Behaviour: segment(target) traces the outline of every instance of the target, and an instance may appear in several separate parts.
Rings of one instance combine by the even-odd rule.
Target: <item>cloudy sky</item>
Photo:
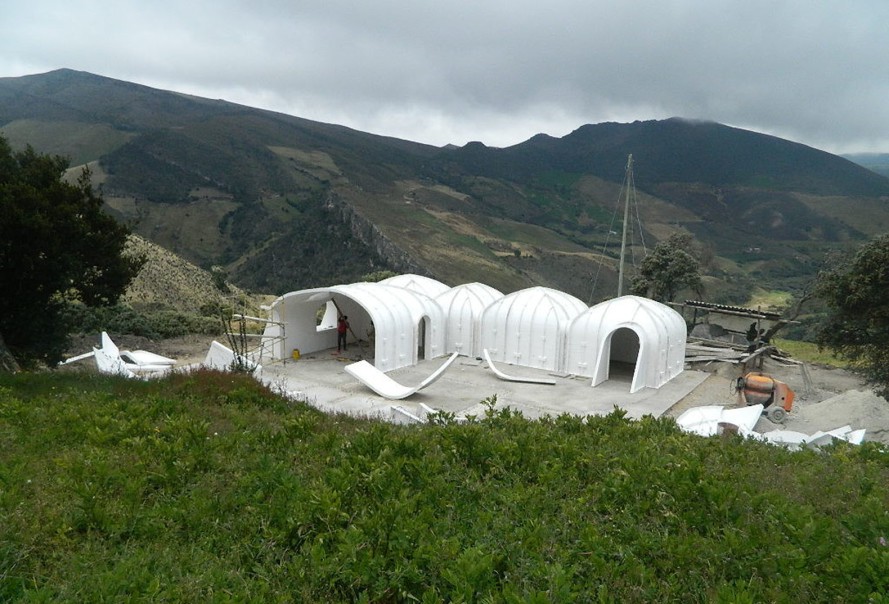
[[[0,77],[26,75],[66,67],[161,88],[227,100],[363,130],[438,145],[479,140],[491,146],[513,145],[541,132],[560,137],[586,123],[656,119],[674,116],[706,119],[776,135],[836,153],[889,150],[889,0],[383,0],[3,0],[0,21]]]

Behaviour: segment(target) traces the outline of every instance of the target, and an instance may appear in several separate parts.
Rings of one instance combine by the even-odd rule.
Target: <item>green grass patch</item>
[[[787,352],[794,358],[804,362],[844,368],[848,368],[851,365],[846,361],[835,356],[827,349],[820,349],[817,344],[805,341],[789,340],[775,338],[772,343],[779,348]]]
[[[488,218],[483,223],[484,228],[489,232],[506,241],[537,247],[550,251],[584,252],[590,250],[567,239],[564,235],[545,227],[504,219],[494,218]]]
[[[25,119],[12,121],[3,126],[2,133],[9,140],[13,147],[22,149],[29,144],[41,152],[68,157],[71,166],[78,166],[98,159],[123,145],[133,137],[132,133],[122,131],[105,124],[69,121],[49,121]]]
[[[555,189],[561,192],[566,192],[571,190],[581,178],[584,174],[558,171],[547,171],[537,174],[534,180],[535,186],[543,188]]]
[[[472,423],[455,424],[445,415],[425,426],[400,426],[323,414],[305,405],[284,400],[246,376],[202,372],[149,382],[60,374],[0,376],[0,600],[9,601],[550,602],[636,602],[883,601],[889,589],[889,454],[875,445],[837,446],[824,453],[789,451],[735,438],[707,439],[681,433],[670,419],[627,420],[621,413],[586,419],[566,416],[530,422],[514,411],[493,408]]]
[[[776,309],[785,308],[790,304],[793,299],[793,295],[789,292],[777,290],[765,290],[757,288],[750,299],[745,305],[749,308]]]

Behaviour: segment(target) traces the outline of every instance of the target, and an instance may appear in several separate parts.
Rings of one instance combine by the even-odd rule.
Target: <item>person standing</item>
[[[757,331],[757,326],[756,322],[752,322],[749,327],[745,335],[748,345],[747,352],[751,353],[755,351],[757,347],[757,342],[760,332]]]
[[[338,320],[337,329],[337,348],[338,352],[346,350],[347,333],[350,327],[347,316],[342,314]]]

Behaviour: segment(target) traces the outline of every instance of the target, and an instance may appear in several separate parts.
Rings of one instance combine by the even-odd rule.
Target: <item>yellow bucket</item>
[[[301,355],[300,354],[300,350],[298,349],[293,349],[292,354],[292,359],[295,360],[299,360]]]

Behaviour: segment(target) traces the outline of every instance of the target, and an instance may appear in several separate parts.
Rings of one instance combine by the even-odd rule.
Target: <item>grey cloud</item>
[[[540,131],[559,136],[588,122],[660,118],[675,115],[713,120],[772,133],[830,150],[889,150],[889,61],[889,42],[883,30],[889,19],[889,5],[881,0],[846,2],[687,0],[624,2],[561,0],[547,3],[520,1],[467,1],[287,2],[283,1],[105,2],[71,3],[40,0],[12,7],[0,25],[0,76],[69,67],[185,92],[243,102],[366,130],[436,144],[480,139],[495,146],[519,142]]]

